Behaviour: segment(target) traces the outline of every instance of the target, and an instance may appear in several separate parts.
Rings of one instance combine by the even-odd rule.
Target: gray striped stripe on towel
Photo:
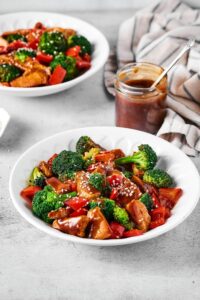
[[[200,37],[200,11],[192,8],[178,0],[168,0],[159,2],[138,12],[131,18],[122,23],[119,29],[118,41],[116,51],[112,52],[105,67],[104,78],[105,87],[110,95],[114,96],[114,87],[113,85],[116,71],[125,64],[136,61],[145,61],[160,64],[165,68],[169,63],[177,54],[180,48],[188,39],[192,34],[197,39],[195,46],[179,63],[169,74],[169,94],[167,98],[167,112],[166,117],[157,135],[173,143],[183,150],[187,154],[193,156],[197,155],[200,151]]]

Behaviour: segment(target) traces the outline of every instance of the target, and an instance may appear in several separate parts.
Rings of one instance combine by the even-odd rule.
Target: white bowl
[[[19,13],[7,14],[0,16],[0,35],[4,32],[21,28],[30,28],[34,26],[36,22],[42,22],[45,26],[50,27],[56,26],[66,28],[71,28],[77,30],[78,33],[87,37],[90,42],[94,45],[94,51],[92,55],[92,65],[90,69],[80,76],[74,79],[67,82],[51,86],[47,86],[30,88],[22,88],[8,87],[0,86],[0,93],[9,94],[15,96],[23,96],[30,97],[47,95],[56,93],[67,89],[76,85],[94,74],[103,66],[107,59],[109,52],[109,46],[107,41],[104,35],[97,29],[93,26],[86,22],[76,18],[66,15],[50,13],[40,12],[23,12]]]
[[[130,244],[147,240],[158,236],[174,228],[186,219],[196,206],[200,195],[200,180],[198,172],[190,159],[186,155],[173,145],[155,136],[142,132],[130,129],[113,127],[90,127],[88,128],[83,128],[66,131],[45,139],[28,149],[18,160],[13,168],[10,178],[9,187],[12,200],[14,205],[18,211],[26,220],[39,229],[53,236],[69,241],[91,245],[102,246],[110,246]],[[172,211],[172,215],[165,224],[152,230],[147,232],[143,235],[124,239],[100,240],[85,239],[66,234],[53,228],[33,215],[31,211],[20,196],[20,192],[26,185],[26,181],[29,176],[32,169],[42,160],[46,160],[55,153],[59,153],[62,150],[67,149],[74,150],[76,142],[81,135],[88,135],[98,143],[107,149],[120,148],[124,150],[126,154],[130,154],[139,144],[144,143],[150,144],[155,150],[159,157],[157,166],[165,169],[174,179],[177,187],[183,188],[183,195]]]
[[[8,113],[4,108],[0,108],[0,137],[2,137],[2,135],[3,135],[6,128],[8,124],[10,119],[10,115]]]

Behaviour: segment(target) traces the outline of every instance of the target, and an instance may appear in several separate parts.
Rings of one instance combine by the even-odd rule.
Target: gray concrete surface
[[[172,231],[158,238],[145,242],[124,247],[100,248],[85,246],[67,242],[50,237],[39,231],[23,219],[14,208],[11,202],[8,189],[9,173],[16,159],[32,144],[55,133],[68,129],[95,125],[114,125],[114,103],[108,99],[104,92],[102,81],[102,70],[94,77],[74,88],[59,94],[41,98],[13,98],[0,95],[0,106],[6,108],[11,116],[11,121],[4,136],[0,141],[0,300],[62,300],[66,299],[81,300],[99,299],[110,300],[129,300],[133,299],[140,300],[169,300],[187,300],[200,299],[200,203],[185,222]],[[116,42],[118,26],[122,20],[132,15],[133,11],[122,11],[120,12],[99,13],[91,12],[83,13],[73,12],[72,15],[83,18],[97,26],[105,34],[112,45]],[[199,157],[193,160],[200,170]]]

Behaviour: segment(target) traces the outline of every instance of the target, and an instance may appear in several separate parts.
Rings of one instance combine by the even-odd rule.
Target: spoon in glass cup
[[[161,74],[151,86],[150,85],[149,91],[151,91],[155,89],[155,88],[159,83],[165,76],[169,71],[179,60],[183,55],[185,53],[193,47],[195,43],[195,41],[194,37],[191,37],[188,41],[183,48],[171,63]]]

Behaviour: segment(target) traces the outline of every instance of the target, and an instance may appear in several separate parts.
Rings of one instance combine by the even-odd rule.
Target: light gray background
[[[13,98],[0,95],[0,106],[6,108],[11,116],[11,121],[4,136],[0,141],[0,282],[0,300],[38,300],[89,299],[128,300],[132,299],[191,300],[200,298],[200,207],[199,203],[189,218],[174,230],[156,239],[138,244],[123,247],[99,248],[80,245],[59,240],[46,235],[27,223],[16,211],[11,202],[8,189],[8,182],[10,171],[17,158],[30,146],[41,139],[63,130],[87,126],[114,125],[114,102],[108,99],[104,92],[102,81],[103,70],[92,78],[72,89],[59,94],[41,98],[30,99],[22,98]],[[72,11],[71,15],[82,18],[98,27],[107,37],[112,46],[116,43],[117,29],[121,21],[131,16],[135,10],[127,10],[100,12],[93,11],[83,12]],[[199,158],[192,159],[200,170]]]
[[[59,1],[51,0],[36,0],[32,1],[28,0],[20,0],[16,1],[12,0],[0,0],[0,12],[5,13],[5,12],[28,11],[26,10],[33,11],[48,11],[65,12],[73,10],[85,11],[85,10],[89,11],[98,10],[112,10],[133,9],[137,9],[159,1],[161,0],[141,0],[143,1],[137,0],[57,0]],[[182,0],[182,2],[187,3],[194,7],[200,7],[200,0]]]

